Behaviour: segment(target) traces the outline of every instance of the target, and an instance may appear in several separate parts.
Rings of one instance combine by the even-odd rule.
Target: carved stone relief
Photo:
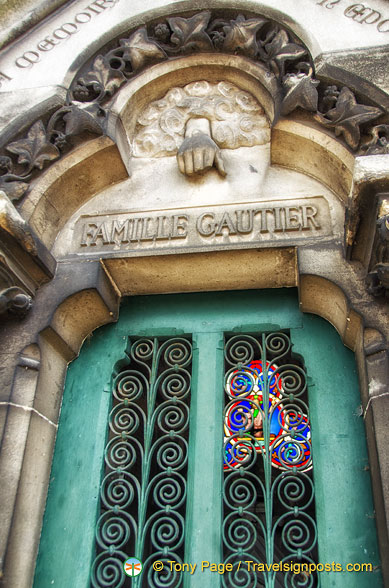
[[[350,88],[330,85],[315,79],[313,65],[307,48],[287,30],[269,19],[251,15],[233,14],[228,18],[223,14],[204,11],[189,17],[173,17],[147,27],[143,26],[125,38],[119,39],[114,47],[99,55],[76,76],[68,94],[66,104],[55,112],[46,124],[41,120],[34,123],[26,135],[6,146],[6,150],[15,157],[4,155],[0,160],[3,173],[0,179],[0,186],[12,200],[19,200],[26,191],[33,172],[42,169],[43,165],[56,159],[69,147],[69,138],[85,131],[100,134],[106,131],[106,114],[111,99],[121,86],[150,65],[193,53],[206,52],[218,52],[241,55],[263,65],[277,81],[281,103],[281,114],[285,117],[298,108],[314,113],[315,120],[343,139],[352,150],[370,154],[372,148],[371,141],[367,144],[360,136],[365,132],[369,133],[369,124],[384,114],[383,110],[374,106],[362,104]],[[387,125],[383,118],[371,133],[379,134],[373,152],[387,153],[382,127]]]
[[[21,288],[17,287],[10,287],[10,288],[0,291],[0,316],[7,312],[22,318],[26,315],[32,304],[32,298],[27,294]]]
[[[326,127],[334,130],[336,136],[342,135],[347,144],[355,151],[360,144],[361,136],[361,125],[377,118],[382,112],[379,108],[358,104],[352,91],[348,88],[344,87],[339,91],[336,86],[329,86],[325,91],[322,103],[322,111],[314,115],[315,120]]]
[[[0,316],[9,315],[17,315],[20,319],[24,317],[32,305],[32,300],[31,296],[39,285],[53,276],[53,271],[55,267],[55,261],[43,245],[32,232],[28,224],[20,215],[4,191],[0,191]]]
[[[153,102],[139,115],[136,135],[133,141],[133,157],[159,157],[177,154],[179,170],[188,175],[209,169],[215,163],[220,174],[225,175],[224,165],[219,149],[233,149],[267,144],[270,140],[270,126],[262,108],[250,94],[225,81],[213,84],[204,80],[191,83],[182,88],[171,88],[162,99]]]
[[[369,292],[375,296],[384,296],[389,297],[389,199],[382,199],[379,205],[378,216],[376,223],[376,231],[370,263],[370,271],[367,277],[367,283]]]
[[[372,128],[370,132],[371,139],[364,146],[364,148],[366,155],[372,155],[389,154],[389,125],[381,124],[383,125],[378,125]]]

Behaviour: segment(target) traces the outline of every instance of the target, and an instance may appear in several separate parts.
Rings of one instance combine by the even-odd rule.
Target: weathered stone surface
[[[0,18],[3,24],[2,31],[0,37],[0,48],[11,42],[20,35],[49,15],[51,13],[66,3],[66,0],[14,0],[10,3],[5,0],[2,0],[0,7]]]
[[[387,67],[388,3],[374,0],[359,9],[343,0],[265,0],[261,3],[239,0],[232,5],[199,1],[171,2],[150,0],[146,3],[104,0],[96,5],[75,0],[0,52],[1,134],[3,183],[20,182],[10,190],[20,205],[0,231],[2,288],[23,287],[31,295],[37,291],[33,307],[21,323],[7,318],[0,327],[0,429],[4,429],[0,469],[7,486],[3,502],[3,525],[0,534],[0,558],[7,552],[5,587],[29,588],[32,576],[67,363],[76,356],[84,339],[98,326],[116,320],[120,299],[126,295],[299,286],[301,310],[318,314],[331,322],[357,357],[361,388],[362,411],[366,422],[381,551],[387,553],[386,519],[389,506],[386,411],[388,325],[386,300],[374,297],[365,286],[374,240],[378,193],[389,190],[387,142],[389,73]],[[171,89],[182,93],[188,84],[195,88],[230,83],[259,106],[265,139],[250,147],[250,133],[220,141],[212,125],[219,122],[213,89],[205,100],[179,105],[179,116],[188,106],[178,143],[170,110],[163,107],[163,121],[153,116]],[[195,145],[189,145],[193,170],[181,161],[181,173],[174,155],[186,136],[190,139],[196,126],[215,143],[212,164],[196,169]],[[41,17],[43,5],[37,1],[35,15],[26,15],[11,32],[5,23],[5,39]],[[157,136],[154,146],[136,142],[142,130],[153,131],[155,121],[167,134]],[[39,238],[35,257],[18,229],[27,229],[26,221]],[[155,151],[161,139],[171,138],[175,148]],[[260,37],[263,24],[271,19],[268,41]],[[115,57],[127,65],[126,72],[108,62]],[[237,116],[237,109],[228,101],[227,116]],[[90,140],[73,149],[74,136]],[[58,158],[66,140],[71,153]],[[39,178],[30,174],[53,163]],[[52,0],[44,10],[59,6],[62,0]],[[355,158],[354,147],[369,155]],[[90,132],[109,135],[91,140]],[[224,24],[212,25],[214,13]],[[378,250],[378,264],[387,262]]]
[[[387,44],[382,44],[382,46],[371,48],[355,49],[351,52],[341,52],[333,51],[324,53],[315,60],[316,71],[318,75],[342,79],[342,83],[345,83],[355,90],[356,89],[361,90],[383,106],[387,108],[389,104],[389,79],[387,71],[387,66],[389,51]]]
[[[107,30],[120,28],[123,33],[131,24],[131,20],[137,14],[138,6],[133,4],[112,2],[99,11],[85,10],[85,4],[79,0],[47,21],[42,22],[30,35],[7,49],[6,53],[7,59],[0,62],[0,70],[12,78],[12,87],[21,87],[12,75],[19,72],[13,62],[30,50],[37,54],[29,55],[34,65],[30,69],[26,67],[28,74],[24,81],[24,87],[40,86],[33,80],[44,75],[48,85],[52,85],[51,79],[62,80],[74,54],[83,52],[90,43],[90,35],[92,30],[101,47],[109,37]],[[310,43],[314,57],[319,53],[327,51],[354,49],[361,46],[368,47],[383,45],[387,23],[382,25],[388,17],[386,3],[382,0],[374,0],[371,10],[376,10],[381,17],[373,24],[357,22],[363,19],[363,14],[359,17],[349,12],[345,14],[347,7],[338,2],[324,2],[318,3],[314,0],[306,0],[297,4],[292,0],[285,0],[282,5],[283,18],[295,32]],[[277,20],[280,16],[280,7],[277,0],[267,0],[260,5],[260,11],[265,17]],[[169,10],[172,14],[189,10],[202,10],[210,8],[209,2],[184,3],[177,6],[171,4]],[[161,0],[149,0],[146,7],[152,19],[158,10],[162,15],[166,10],[167,3]],[[72,23],[69,34],[57,34],[58,39],[52,34],[65,23]],[[248,8],[244,1],[235,2],[235,7],[241,11]],[[54,44],[54,51],[50,42],[39,49],[38,45],[48,37]],[[58,56],[62,65],[58,68]],[[78,14],[85,14],[80,18],[76,19]],[[61,43],[61,36],[67,41]],[[255,5],[249,4],[252,11]],[[32,69],[37,73],[31,75]]]

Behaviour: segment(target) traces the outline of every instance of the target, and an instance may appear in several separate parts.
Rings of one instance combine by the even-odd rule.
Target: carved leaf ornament
[[[246,56],[254,58],[258,52],[258,45],[256,35],[259,30],[266,22],[266,20],[262,18],[245,19],[244,15],[238,15],[237,19],[233,21],[233,20],[227,25],[223,27],[225,35],[224,43],[222,47],[224,51],[231,52],[237,52],[245,54]]]
[[[89,104],[75,103],[68,108],[66,113],[63,118],[66,124],[65,129],[65,136],[76,135],[86,130],[98,134],[102,134],[102,123],[99,122],[99,118],[103,120],[105,112],[95,103]]]
[[[367,155],[385,154],[389,154],[389,125],[378,125],[373,128],[370,133],[371,138],[362,147],[365,151]]]
[[[41,170],[46,163],[56,160],[69,142],[68,138],[85,131],[101,134],[105,132],[105,108],[121,86],[149,65],[190,53],[201,52],[221,52],[238,54],[263,64],[276,77],[282,98],[281,115],[286,116],[298,108],[312,112],[316,121],[343,138],[349,147],[355,151],[360,147],[366,153],[387,153],[386,132],[379,132],[376,138],[361,146],[361,126],[374,120],[384,113],[380,108],[359,104],[351,89],[344,87],[340,91],[334,86],[326,86],[313,77],[312,63],[301,63],[301,59],[309,60],[309,52],[290,32],[264,17],[249,17],[239,14],[234,18],[212,18],[211,11],[203,11],[187,18],[183,17],[171,17],[149,29],[144,26],[136,30],[127,38],[120,39],[115,47],[103,55],[98,55],[84,72],[75,81],[69,92],[66,104],[53,113],[46,126],[39,119],[29,130],[26,137],[13,142],[5,148],[17,157],[17,162],[8,162],[0,154],[0,186],[13,201],[21,198],[27,189],[31,173],[35,169]],[[319,84],[323,98],[318,110]],[[364,128],[367,133],[372,132],[371,128]]]
[[[38,120],[29,130],[25,139],[21,139],[10,144],[6,148],[9,152],[18,156],[17,163],[25,169],[19,174],[13,173],[14,165],[10,157],[4,156],[0,157],[0,167],[5,172],[0,178],[0,189],[4,191],[11,200],[18,200],[26,191],[29,185],[26,180],[29,180],[31,171],[35,168],[42,170],[45,162],[57,159],[60,155],[58,148],[48,140],[46,131],[42,121]]]
[[[347,87],[343,87],[336,102],[336,106],[327,112],[324,117],[320,112],[313,116],[316,120],[328,128],[333,128],[336,136],[343,135],[348,145],[355,151],[360,144],[360,126],[364,123],[375,119],[382,114],[381,109],[374,107],[357,104],[354,94]]]
[[[283,83],[286,93],[282,103],[282,115],[286,116],[298,107],[311,112],[316,112],[318,108],[318,91],[316,89],[320,81],[312,79],[312,69],[308,67],[309,73],[300,72],[288,74],[284,76]],[[300,66],[304,67],[304,64],[299,64]]]
[[[42,170],[45,161],[50,161],[58,158],[60,154],[57,147],[48,141],[45,128],[41,120],[39,120],[29,130],[26,138],[12,143],[7,148],[8,151],[17,155],[18,155],[18,164],[27,166],[29,172],[35,167]]]
[[[276,29],[269,35],[271,40],[266,39],[263,45],[263,51],[260,52],[262,59],[269,64],[276,76],[284,76],[285,70],[285,65],[287,61],[291,61],[302,58],[307,52],[305,48],[289,41],[289,36],[287,32],[281,29],[277,33]]]
[[[161,60],[166,59],[166,54],[158,45],[155,41],[150,41],[147,36],[147,30],[143,27],[136,32],[128,39],[120,39],[120,46],[124,49],[123,58],[130,61],[134,72],[141,70],[150,60]]]
[[[91,85],[93,89],[98,95],[99,101],[107,96],[110,96],[127,80],[122,72],[112,68],[110,66],[106,59],[102,55],[96,56],[96,58],[90,71],[80,79],[81,86],[86,88]]]
[[[178,49],[185,53],[199,51],[213,51],[213,47],[211,39],[205,30],[208,25],[211,16],[211,12],[202,12],[188,19],[177,17],[168,19],[169,26],[173,32],[172,33],[170,40],[176,47]]]

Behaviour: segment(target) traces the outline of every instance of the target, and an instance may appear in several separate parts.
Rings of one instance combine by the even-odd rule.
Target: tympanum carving
[[[375,106],[362,104],[354,93],[347,87],[340,88],[315,79],[313,64],[307,49],[298,38],[285,28],[267,18],[251,15],[235,14],[226,19],[225,12],[221,16],[216,12],[204,11],[188,17],[175,16],[147,27],[143,26],[121,39],[105,53],[97,55],[75,78],[67,97],[66,104],[55,112],[45,125],[41,120],[34,123],[25,136],[7,146],[5,150],[19,157],[17,161],[5,155],[0,158],[0,188],[6,191],[11,199],[18,200],[27,190],[32,172],[57,159],[69,143],[69,138],[86,131],[99,134],[106,132],[106,110],[112,97],[123,85],[150,65],[193,53],[206,52],[220,52],[230,54],[238,54],[263,65],[276,80],[281,98],[281,114],[285,117],[299,108],[313,113],[316,121],[342,138],[352,150],[367,154],[387,152],[387,130],[383,130],[384,124],[378,125],[372,132],[371,143],[361,141],[361,129],[369,134],[369,125],[384,112]],[[379,134],[375,140],[374,133]]]
[[[212,138],[208,119],[193,119],[188,122],[186,128],[185,139],[178,150],[177,155],[177,159],[179,170],[184,174],[190,176],[207,171],[215,166],[221,176],[225,176],[227,173],[225,169],[223,157],[218,146]]]
[[[133,156],[138,157],[159,157],[177,154],[179,170],[188,175],[204,171],[215,165],[221,175],[226,175],[220,149],[233,149],[267,144],[270,140],[270,126],[262,108],[252,95],[225,81],[213,84],[204,80],[189,84],[181,88],[172,88],[162,99],[152,102],[137,118],[137,130],[133,143]]]

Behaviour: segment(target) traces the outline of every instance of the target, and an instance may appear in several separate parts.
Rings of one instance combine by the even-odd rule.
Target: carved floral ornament
[[[12,200],[19,200],[27,190],[32,173],[42,169],[46,163],[58,159],[69,144],[69,139],[86,131],[98,134],[106,133],[106,115],[112,98],[122,85],[151,65],[193,53],[216,52],[241,55],[263,65],[276,78],[282,98],[280,115],[287,116],[298,108],[312,113],[316,121],[339,136],[354,151],[360,154],[388,153],[389,126],[383,118],[383,123],[373,127],[372,122],[385,113],[382,109],[369,105],[361,104],[350,88],[326,84],[316,79],[308,50],[287,30],[266,18],[237,15],[228,19],[219,18],[207,10],[186,18],[172,17],[149,27],[141,27],[126,38],[121,39],[107,53],[98,55],[82,74],[77,77],[69,91],[66,104],[55,112],[45,125],[41,119],[34,123],[25,136],[7,145],[5,149],[12,157],[4,154],[0,159],[0,189],[4,190]],[[361,133],[371,137],[361,141]]]

